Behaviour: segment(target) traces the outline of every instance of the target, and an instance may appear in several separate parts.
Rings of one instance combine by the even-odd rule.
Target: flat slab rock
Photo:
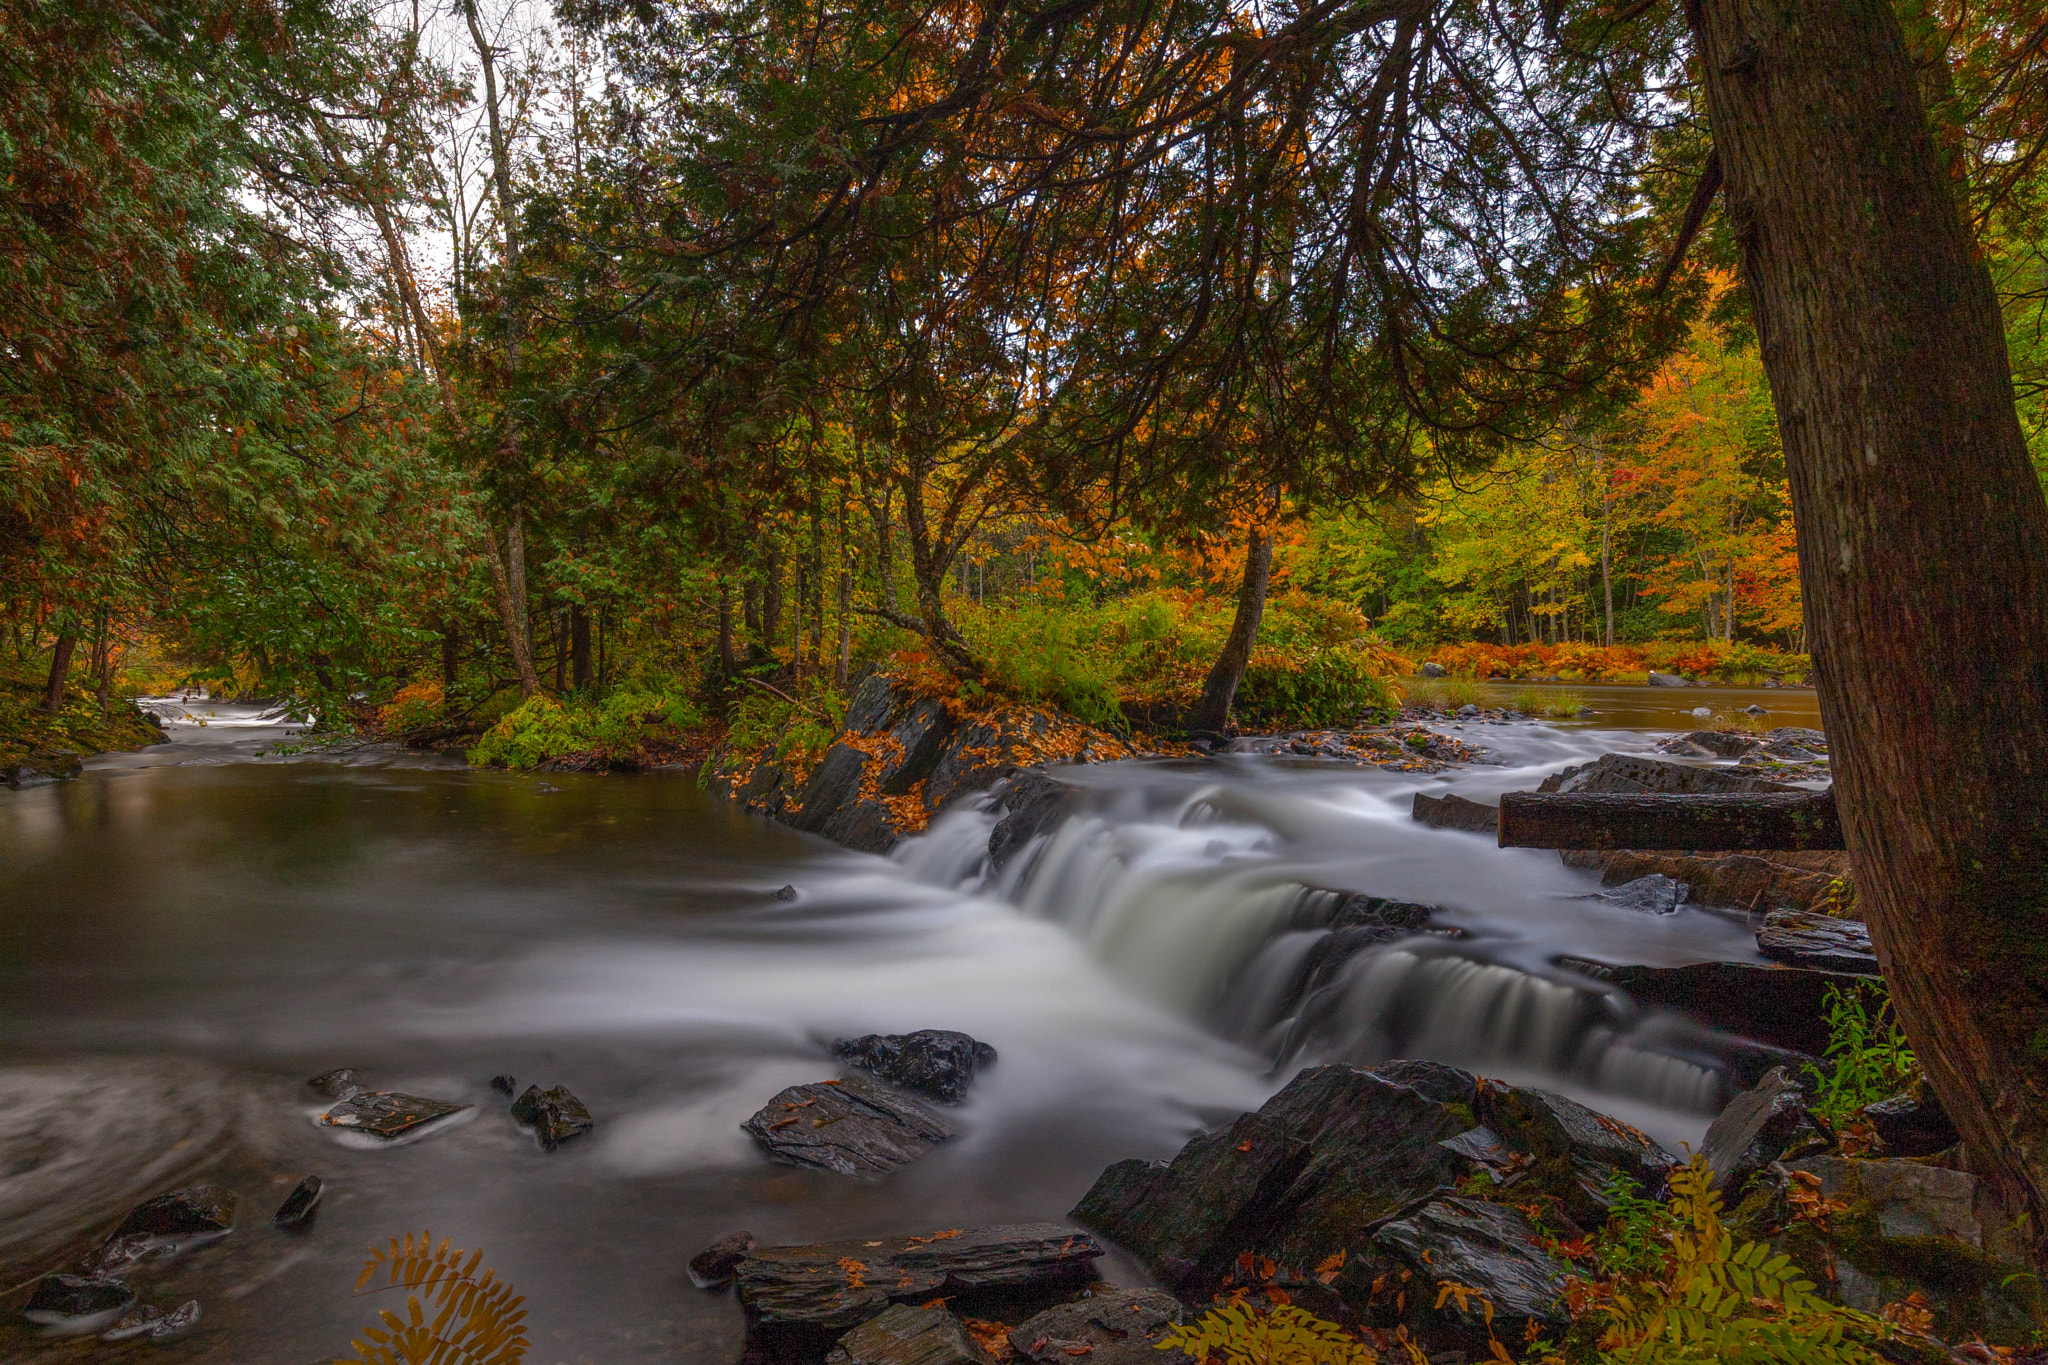
[[[1875,976],[1881,974],[1866,924],[1802,910],[1781,909],[1770,912],[1757,935],[1758,951],[1766,957],[1800,967]]]
[[[1085,1299],[1052,1307],[1026,1320],[1010,1332],[1008,1339],[1015,1360],[1036,1365],[1071,1365],[1077,1357],[1085,1356],[1089,1365],[1187,1365],[1188,1357],[1177,1351],[1163,1354],[1158,1345],[1166,1332],[1184,1321],[1184,1308],[1174,1297],[1159,1290],[1100,1290]]]
[[[784,1090],[742,1125],[776,1161],[857,1177],[883,1175],[900,1168],[957,1133],[935,1110],[919,1101],[862,1078],[797,1085]]]
[[[1373,1249],[1400,1259],[1427,1284],[1449,1281],[1479,1291],[1492,1306],[1494,1329],[1512,1341],[1533,1321],[1543,1327],[1562,1327],[1568,1322],[1562,1303],[1571,1266],[1543,1251],[1538,1233],[1520,1213],[1503,1205],[1461,1198],[1445,1198],[1430,1202],[1414,1215],[1386,1224],[1374,1238]],[[1483,1330],[1482,1311],[1476,1300],[1462,1310],[1453,1298],[1440,1310],[1469,1328]]]
[[[1093,1277],[1092,1262],[1104,1252],[1100,1244],[1080,1229],[1056,1224],[1019,1224],[967,1230],[944,1229],[920,1236],[753,1249],[740,1260],[735,1271],[738,1298],[753,1322],[773,1326],[851,1327],[877,1315],[892,1302],[922,1303],[939,1296],[1000,1287],[1033,1288],[1072,1283],[1077,1287]]]
[[[471,1107],[393,1092],[375,1092],[359,1091],[333,1106],[321,1119],[325,1125],[369,1134],[384,1140],[391,1140],[407,1135],[426,1125],[464,1111]]]
[[[898,1086],[923,1093],[950,1105],[963,1100],[979,1069],[996,1061],[996,1049],[963,1033],[945,1030],[921,1030],[905,1035],[871,1035],[836,1041],[831,1049],[834,1056]]]
[[[925,1307],[897,1304],[845,1334],[826,1358],[826,1365],[993,1365],[992,1357],[975,1340],[958,1317],[943,1307]]]

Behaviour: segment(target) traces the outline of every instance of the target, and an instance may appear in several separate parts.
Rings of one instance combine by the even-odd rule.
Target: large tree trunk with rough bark
[[[1253,529],[1248,540],[1245,568],[1238,595],[1232,630],[1206,680],[1202,696],[1187,718],[1189,730],[1222,733],[1226,727],[1232,703],[1249,663],[1263,613],[1271,571],[1273,539],[1265,529]]]
[[[77,641],[76,633],[68,630],[60,632],[53,649],[42,708],[47,713],[55,714],[61,710],[65,700],[69,666]]]
[[[1801,582],[1842,820],[1871,934],[1900,1018],[1942,1104],[1962,1132],[1969,1165],[2003,1197],[2039,1257],[2048,1223],[2048,729],[2048,515],[2016,418],[2000,314],[1932,140],[1899,23],[1886,0],[1690,0],[1690,16],[1733,228],[1782,431],[1798,533]]]

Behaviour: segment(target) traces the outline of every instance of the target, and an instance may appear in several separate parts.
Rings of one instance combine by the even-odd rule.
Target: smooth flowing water
[[[336,1356],[392,1297],[352,1293],[368,1245],[422,1228],[474,1248],[527,1296],[537,1363],[733,1360],[742,1336],[737,1306],[689,1287],[682,1262],[713,1237],[742,1226],[769,1244],[1061,1217],[1112,1160],[1170,1154],[1189,1134],[1258,1104],[1305,1063],[1424,1055],[1564,1088],[1675,1143],[1696,1140],[1726,1090],[1707,1041],[1550,966],[1561,955],[1664,964],[1754,957],[1742,918],[1697,909],[1653,917],[1586,898],[1596,880],[1544,854],[1414,825],[1406,811],[1417,789],[1489,798],[1607,750],[1639,751],[1698,706],[1766,705],[1775,724],[1817,724],[1811,692],[1581,688],[1599,712],[1579,725],[1469,724],[1454,733],[1487,747],[1494,762],[1432,777],[1268,758],[1069,769],[1087,797],[1071,817],[997,873],[985,865],[990,814],[957,809],[888,859],[858,855],[724,809],[679,772],[616,777],[469,772],[454,761],[372,751],[345,758],[263,756],[285,735],[274,712],[188,703],[167,746],[95,760],[79,781],[0,795],[0,1261],[13,1285],[86,1248],[139,1199],[197,1178],[235,1187],[243,1203],[237,1232],[221,1243],[131,1274],[150,1302],[202,1301],[201,1330],[151,1353],[164,1361],[302,1362]],[[840,1074],[823,1049],[834,1037],[934,1027],[966,1030],[1001,1052],[957,1116],[965,1135],[878,1184],[770,1165],[738,1126],[784,1085]],[[408,1146],[351,1146],[317,1125],[310,1074],[355,1066],[373,1086],[473,1104],[468,1120]],[[1309,982],[1334,891],[1445,906],[1430,934],[1376,948]],[[498,1072],[573,1090],[598,1118],[595,1133],[543,1154],[487,1087]],[[310,1231],[273,1231],[269,1211],[307,1173],[322,1175],[329,1193]],[[41,1342],[9,1313],[0,1360],[79,1360],[125,1348]]]

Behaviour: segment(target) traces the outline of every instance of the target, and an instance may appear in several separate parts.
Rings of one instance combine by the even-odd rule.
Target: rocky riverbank
[[[0,784],[16,788],[77,777],[84,760],[98,753],[138,749],[167,741],[160,723],[131,700],[111,700],[103,710],[96,699],[79,695],[54,714],[41,710],[41,692],[22,683],[0,681]]]

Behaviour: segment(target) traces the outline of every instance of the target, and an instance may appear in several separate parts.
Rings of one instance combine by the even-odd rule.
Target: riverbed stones
[[[1754,1087],[1737,1095],[1712,1122],[1702,1142],[1701,1151],[1712,1173],[1712,1187],[1726,1196],[1732,1207],[1755,1174],[1801,1148],[1824,1140],[1808,1113],[1809,1095],[1786,1068],[1774,1068]]]
[[[1860,922],[1801,910],[1781,909],[1770,912],[1757,935],[1758,952],[1767,957],[1801,967],[1871,976],[1881,975],[1867,926]]]
[[[1452,793],[1439,796],[1417,793],[1413,800],[1412,817],[1415,821],[1432,827],[1492,835],[1498,834],[1499,807],[1473,801]]]
[[[999,1292],[1026,1293],[1068,1286],[1078,1289],[1093,1277],[1092,1262],[1103,1254],[1102,1246],[1081,1229],[1055,1224],[1021,1224],[972,1229],[940,1229],[917,1236],[753,1249],[739,1261],[735,1271],[738,1298],[754,1325],[847,1329],[875,1317],[892,1303],[924,1303],[936,1297]]]
[[[111,1343],[140,1340],[166,1342],[187,1334],[198,1325],[202,1313],[198,1300],[189,1300],[168,1314],[153,1305],[138,1304],[123,1312],[108,1329],[100,1333],[100,1340]]]
[[[1543,1238],[1521,1213],[1504,1205],[1464,1198],[1448,1197],[1432,1201],[1413,1214],[1386,1224],[1372,1240],[1373,1251],[1400,1261],[1423,1288],[1410,1291],[1410,1308],[1417,1317],[1444,1319],[1473,1333],[1490,1333],[1508,1341],[1524,1340],[1533,1323],[1537,1331],[1565,1327],[1564,1296],[1571,1267],[1543,1249]],[[1466,1297],[1450,1294],[1437,1306],[1438,1290],[1447,1283],[1475,1292]]]
[[[1570,766],[1542,780],[1537,791],[1551,793],[1624,794],[1653,793],[1683,795],[1726,793],[1776,792],[1799,790],[1756,774],[1733,769],[1684,764],[1640,756],[1608,753],[1588,764]]]
[[[364,1092],[357,1093],[335,1104],[321,1119],[328,1126],[367,1134],[388,1141],[412,1134],[428,1125],[450,1117],[472,1107],[394,1092]]]
[[[232,1230],[237,1202],[234,1193],[213,1186],[199,1185],[179,1189],[153,1198],[135,1207],[110,1236],[110,1241],[126,1238],[173,1239],[223,1236]]]
[[[1258,1111],[1190,1140],[1170,1162],[1121,1161],[1105,1171],[1071,1215],[1132,1251],[1175,1287],[1198,1292],[1219,1282],[1241,1253],[1258,1252],[1301,1267],[1319,1264],[1335,1251],[1354,1249],[1363,1229],[1392,1215],[1411,1199],[1470,1173],[1474,1165],[1440,1144],[1476,1125],[1470,1105],[1445,1103],[1388,1077],[1338,1064],[1307,1069]],[[1446,1080],[1462,1088],[1462,1072]]]
[[[742,1125],[776,1161],[858,1177],[878,1176],[894,1171],[923,1155],[929,1148],[958,1134],[931,1106],[864,1078],[813,1083],[786,1088]]]
[[[356,1069],[344,1067],[316,1075],[307,1081],[307,1085],[317,1093],[333,1100],[347,1100],[364,1089]]]
[[[1739,758],[1756,748],[1760,742],[1755,736],[1729,731],[1697,730],[1675,736],[1660,742],[1657,747],[1666,752],[1689,756],[1729,759]]]
[[[1661,687],[1687,687],[1692,685],[1687,679],[1678,675],[1656,671],[1650,671],[1647,677],[1647,685]]]
[[[285,1229],[294,1229],[304,1226],[313,1215],[324,1192],[324,1184],[318,1175],[309,1175],[299,1182],[273,1215],[273,1225]]]
[[[1653,873],[1618,886],[1579,898],[1637,914],[1660,915],[1673,914],[1685,905],[1689,892],[1688,884],[1663,874]]]
[[[532,1130],[544,1151],[552,1152],[565,1142],[594,1128],[594,1120],[585,1105],[565,1088],[558,1085],[543,1092],[537,1085],[530,1085],[511,1105],[510,1112],[515,1121]]]
[[[134,1292],[124,1281],[108,1276],[91,1275],[51,1274],[40,1279],[22,1313],[28,1321],[49,1327],[85,1331],[94,1330],[127,1308],[136,1301]]]
[[[894,1304],[874,1318],[844,1334],[826,1358],[826,1365],[995,1365],[992,1357],[985,1351],[956,1316],[945,1308]]]
[[[688,1271],[693,1283],[701,1289],[720,1288],[732,1282],[740,1262],[757,1244],[752,1232],[740,1230],[722,1236],[691,1258],[688,1264]]]
[[[834,1056],[895,1085],[925,1094],[950,1105],[962,1102],[979,1069],[993,1063],[997,1056],[995,1048],[966,1034],[947,1030],[921,1030],[905,1035],[871,1035],[835,1041],[830,1049]]]
[[[1179,1352],[1162,1352],[1158,1345],[1167,1332],[1184,1321],[1184,1308],[1174,1297],[1159,1290],[1098,1289],[1087,1298],[1050,1308],[1025,1320],[1007,1336],[1015,1360],[1033,1365],[1070,1365],[1076,1357],[1085,1356],[1089,1365],[1186,1365],[1187,1358]]]

